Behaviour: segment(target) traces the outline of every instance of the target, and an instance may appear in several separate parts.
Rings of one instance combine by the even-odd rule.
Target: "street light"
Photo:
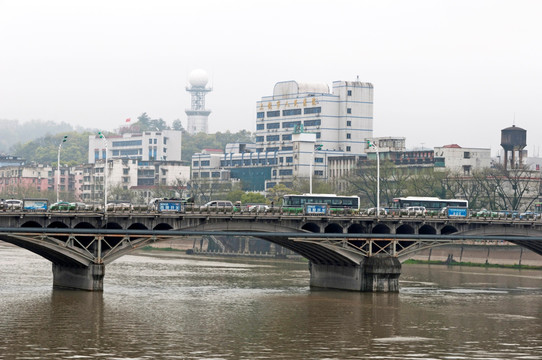
[[[60,200],[59,201],[59,196],[60,176],[60,154],[61,148],[63,143],[67,141],[68,135],[64,136],[62,140],[59,144],[58,149],[57,168],[57,192],[57,204]]]
[[[104,141],[105,150],[104,163],[104,213],[108,212],[107,211],[107,151],[107,140],[105,136],[102,132],[98,132],[99,137]]]
[[[380,207],[380,184],[379,186],[380,180],[380,170],[379,151],[378,147],[375,142],[374,142],[368,140],[367,142],[368,146],[374,148],[376,152],[377,162],[377,189],[376,196],[377,200],[376,211],[376,216],[379,217]]]

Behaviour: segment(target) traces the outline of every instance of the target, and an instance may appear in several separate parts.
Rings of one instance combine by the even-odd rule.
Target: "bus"
[[[419,206],[425,207],[428,212],[438,212],[444,209],[462,209],[461,213],[465,212],[465,217],[468,207],[468,201],[463,199],[442,199],[435,197],[419,197],[410,196],[406,197],[394,198],[392,204],[390,211],[393,213],[399,211],[408,207]]]
[[[306,211],[308,205],[325,205],[330,213],[338,210],[346,210],[359,211],[360,207],[360,200],[358,196],[342,196],[334,194],[303,194],[301,195],[289,194],[283,196],[282,205],[283,210],[289,211],[302,212]]]

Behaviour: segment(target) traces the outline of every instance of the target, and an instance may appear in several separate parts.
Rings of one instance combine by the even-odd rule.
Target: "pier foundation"
[[[53,287],[73,289],[93,291],[103,291],[103,281],[105,273],[105,265],[101,264],[92,264],[87,267],[79,267],[62,265],[53,263],[52,267],[53,275]]]
[[[316,287],[366,292],[399,292],[399,276],[401,272],[401,264],[396,257],[385,255],[376,255],[376,256],[365,258],[363,262],[359,265],[343,266],[334,265],[310,264],[310,287]]]

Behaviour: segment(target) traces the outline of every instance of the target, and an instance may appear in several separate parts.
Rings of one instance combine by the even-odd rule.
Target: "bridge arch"
[[[396,234],[413,234],[415,233],[415,229],[411,226],[407,224],[403,224],[396,229]]]
[[[391,228],[384,224],[376,224],[378,225],[374,226],[371,232],[375,234],[390,234],[391,232]]]
[[[365,231],[364,227],[360,224],[355,223],[351,225],[350,225],[347,230],[348,233],[364,233]]]
[[[21,225],[21,227],[36,228],[41,228],[42,226],[42,225],[35,221],[27,221]]]
[[[148,230],[147,226],[141,223],[133,223],[127,227],[129,228],[127,229],[132,230]]]
[[[335,223],[330,223],[332,224],[327,225],[324,230],[324,233],[342,233],[344,232],[342,227],[340,225]]]
[[[174,228],[169,224],[165,223],[164,223],[160,223],[155,226],[154,226],[153,230],[170,230]]]
[[[320,233],[321,230],[319,225],[315,223],[310,222],[302,225],[301,229],[309,232],[316,233]]]
[[[418,233],[422,235],[433,235],[437,234],[437,230],[432,226],[425,224],[424,223],[419,229]]]
[[[441,234],[444,235],[448,235],[459,232],[457,231],[459,230],[455,227],[451,225],[446,225],[442,228],[441,229]]]

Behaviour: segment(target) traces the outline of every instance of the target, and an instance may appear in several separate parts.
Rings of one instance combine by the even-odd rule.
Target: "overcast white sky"
[[[185,109],[190,107],[190,96],[185,90],[189,73],[196,68],[206,69],[212,80],[213,92],[207,96],[206,105],[211,111],[209,131],[255,130],[256,100],[271,94],[276,82],[290,80],[331,83],[335,80],[355,80],[356,76],[374,85],[374,136],[406,136],[407,147],[432,147],[455,143],[465,147],[491,147],[494,155],[500,147],[500,130],[513,124],[526,129],[529,154],[542,152],[542,1],[457,0],[451,1],[423,0],[397,1],[373,0],[248,1],[90,0],[0,0],[0,119],[25,121],[39,119],[112,130],[146,112],[153,118],[162,118],[169,124],[178,117],[186,125]]]

